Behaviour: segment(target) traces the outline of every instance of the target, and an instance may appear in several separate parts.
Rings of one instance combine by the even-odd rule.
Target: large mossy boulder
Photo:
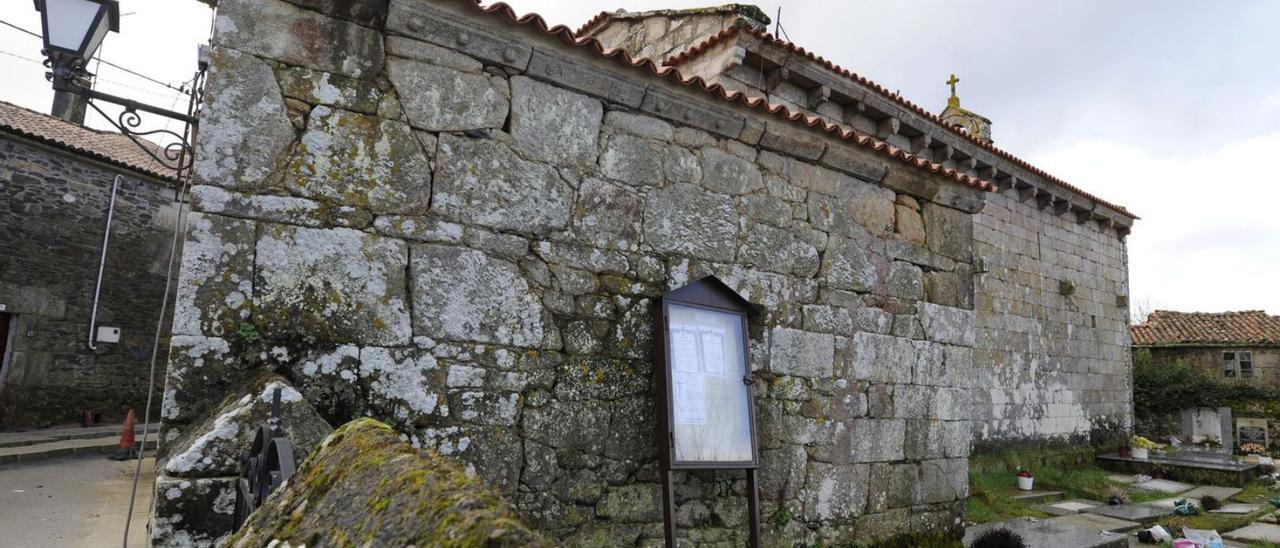
[[[386,424],[370,419],[359,419],[342,426],[320,444],[281,491],[272,495],[250,518],[242,530],[227,543],[234,547],[287,546],[451,546],[455,547],[552,546],[549,542],[523,524],[500,496],[476,479],[468,476],[461,467],[432,452],[413,448]]]

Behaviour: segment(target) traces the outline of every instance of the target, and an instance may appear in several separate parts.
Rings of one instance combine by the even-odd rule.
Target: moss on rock
[[[270,498],[227,545],[239,547],[264,546],[279,540],[281,545],[334,546],[552,546],[549,542],[520,522],[503,498],[466,474],[462,468],[432,452],[414,449],[386,424],[370,419],[359,419],[342,426],[329,436],[300,468],[284,489]]]

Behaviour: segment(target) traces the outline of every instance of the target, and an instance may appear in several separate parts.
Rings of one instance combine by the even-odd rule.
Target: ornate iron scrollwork
[[[51,69],[45,76],[52,82],[54,90],[76,94],[85,98],[88,105],[157,163],[175,172],[176,178],[181,179],[188,173],[194,162],[193,142],[198,120],[194,114],[200,104],[205,70],[203,65],[191,82],[191,99],[187,113],[177,112],[152,106],[144,103],[94,90],[84,84],[91,75],[83,67],[82,60],[51,55],[44,64]],[[140,112],[145,112],[181,122],[185,125],[181,133],[165,129],[138,131],[142,121]],[[123,110],[114,119],[95,103],[100,100],[121,106]],[[161,145],[144,138],[149,136],[165,136],[174,140],[166,145]]]
[[[136,131],[141,124],[141,117],[135,109],[126,106],[114,120],[93,101],[87,101],[88,105],[116,128],[123,135],[135,143],[141,150],[158,163],[176,172],[180,178],[192,166],[194,159],[193,149],[186,139],[185,135],[166,129],[158,129],[147,131]],[[141,138],[153,135],[162,135],[176,139],[167,145],[161,146],[149,140],[145,141]]]

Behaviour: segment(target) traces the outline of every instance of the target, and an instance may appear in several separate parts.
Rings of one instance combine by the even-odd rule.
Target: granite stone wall
[[[974,377],[973,219],[985,196],[974,189],[776,115],[727,102],[576,47],[464,1],[316,2],[221,0],[217,9],[213,50],[164,400],[162,444],[201,437],[213,405],[234,385],[262,371],[278,371],[332,425],[365,415],[389,422],[413,442],[456,460],[505,495],[531,524],[569,545],[629,545],[661,538],[653,380],[652,315],[657,296],[711,273],[760,307],[749,327],[761,460],[761,498],[767,540],[813,544],[958,530],[967,493],[971,383]],[[678,473],[676,495],[681,536],[696,544],[745,541],[746,507],[742,472]],[[220,538],[168,502],[160,545],[213,544]],[[169,466],[161,457],[165,501],[217,500],[197,473]]]
[[[746,31],[706,44],[722,28],[751,23],[748,17],[720,25],[688,23],[698,10],[621,15],[593,34],[607,46],[661,62],[697,44],[697,54],[680,57],[675,66],[686,76],[698,76],[736,91],[871,136],[947,166],[993,182],[1002,190],[975,219],[974,263],[982,266],[976,277],[978,389],[974,392],[974,436],[982,450],[1043,441],[1096,441],[1128,430],[1132,422],[1127,322],[1128,283],[1125,238],[1136,219],[1128,212],[1069,186],[1017,159],[976,143],[972,137],[942,127],[947,123],[919,111],[866,80],[833,69],[825,59],[794,51],[777,42]],[[1074,292],[1063,294],[1062,283],[1070,284]]]
[[[165,270],[174,227],[178,220],[174,189],[161,181],[141,178],[67,152],[4,134],[0,142],[0,300],[10,321],[11,346],[0,374],[0,428],[23,428],[78,422],[83,411],[99,412],[104,420],[121,421],[127,406],[142,414],[153,337],[163,295]],[[97,324],[122,328],[120,343],[99,343],[96,351],[88,347],[91,311],[113,179],[118,172],[125,175],[118,192],[111,238],[103,278]]]
[[[982,267],[975,277],[976,343],[975,347],[976,375],[973,408],[975,444],[995,446],[1039,440],[1087,441],[1132,430],[1132,366],[1129,354],[1127,250],[1115,231],[1101,231],[1095,223],[1078,223],[1076,217],[1037,207],[1035,201],[1021,202],[1016,191],[1010,190],[989,196],[986,207],[974,219],[974,255]]]

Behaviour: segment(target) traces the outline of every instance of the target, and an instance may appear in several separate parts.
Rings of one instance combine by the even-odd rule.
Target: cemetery
[[[973,456],[970,460],[970,496],[967,503],[966,547],[990,530],[1006,529],[1020,536],[1027,546],[1138,546],[1157,525],[1173,539],[1219,536],[1223,546],[1273,546],[1280,541],[1280,490],[1274,465],[1271,430],[1277,422],[1270,402],[1277,401],[1267,388],[1243,390],[1211,378],[1183,364],[1153,364],[1149,353],[1139,348],[1134,352],[1135,434],[1127,442],[1077,447],[1040,447]],[[1018,474],[1032,477],[1031,490],[1020,490]],[[1149,545],[1173,545],[1152,541]]]

